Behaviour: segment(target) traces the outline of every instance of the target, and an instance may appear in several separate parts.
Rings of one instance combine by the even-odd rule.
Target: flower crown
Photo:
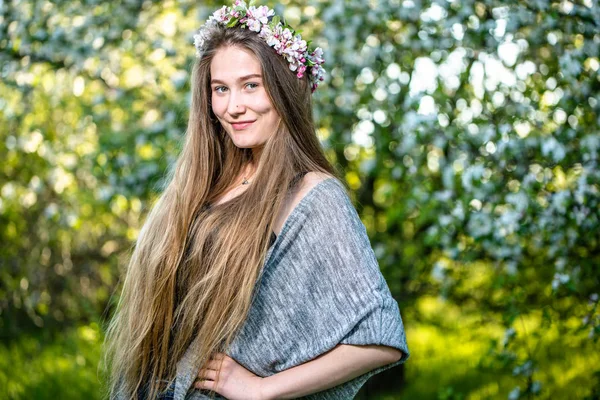
[[[296,72],[297,78],[302,78],[307,72],[311,86],[311,91],[315,91],[320,81],[324,79],[325,69],[321,66],[324,62],[322,49],[318,47],[309,52],[308,47],[310,43],[303,40],[299,34],[281,20],[279,16],[275,16],[274,10],[264,6],[254,7],[254,0],[250,0],[249,5],[241,0],[236,0],[232,7],[225,6],[214,12],[193,37],[197,57],[202,57],[205,42],[211,35],[210,28],[220,25],[228,28],[239,27],[257,32],[259,37],[263,38],[265,42],[288,61],[290,70]]]

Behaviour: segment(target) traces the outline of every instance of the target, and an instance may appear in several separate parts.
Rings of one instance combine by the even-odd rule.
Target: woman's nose
[[[232,92],[229,99],[227,112],[234,115],[236,114],[240,114],[245,112],[245,105],[244,105],[242,96],[239,94],[235,94]]]

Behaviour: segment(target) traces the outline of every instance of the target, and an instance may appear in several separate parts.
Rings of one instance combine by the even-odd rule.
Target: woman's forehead
[[[230,46],[219,49],[213,57],[210,68],[212,80],[235,82],[241,78],[249,76],[261,75],[262,71],[260,63],[257,57],[253,55],[250,51],[237,47]]]

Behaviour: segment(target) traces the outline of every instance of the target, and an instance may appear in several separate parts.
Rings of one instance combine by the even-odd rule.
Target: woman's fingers
[[[221,363],[221,361],[211,360],[205,364],[205,369],[216,370],[220,369]]]
[[[195,388],[200,389],[205,389],[213,391],[215,391],[215,385],[214,381],[202,380],[200,381],[196,381],[194,385]]]
[[[206,364],[205,367],[207,369],[218,370],[222,367],[224,359],[229,358],[229,357],[221,353],[216,353],[216,354],[212,356]]]
[[[198,380],[194,383],[194,387],[201,389],[215,390],[214,380],[216,380],[218,372],[222,368],[224,360],[229,356],[221,353],[217,353],[212,356],[210,360],[205,364],[204,368],[201,368],[198,373]]]
[[[215,380],[217,375],[217,371],[216,370],[208,369],[201,369],[198,374],[198,378],[201,379],[205,379],[213,381]]]

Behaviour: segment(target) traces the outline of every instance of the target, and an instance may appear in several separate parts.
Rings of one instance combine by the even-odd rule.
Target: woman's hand
[[[198,389],[207,389],[213,391],[230,400],[245,400],[250,399],[263,400],[263,378],[253,374],[235,361],[234,359],[222,353],[218,353],[208,361],[205,369],[201,369],[198,374],[198,379],[193,386]],[[219,382],[215,385],[218,370],[220,370]]]

